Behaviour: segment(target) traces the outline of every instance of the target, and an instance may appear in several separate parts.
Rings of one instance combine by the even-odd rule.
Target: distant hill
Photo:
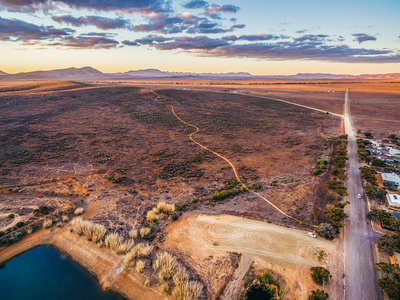
[[[279,80],[294,81],[301,80],[305,81],[326,80],[336,80],[340,81],[349,80],[353,81],[360,80],[400,80],[400,73],[380,74],[347,75],[343,74],[317,73],[300,73],[293,75],[270,75],[266,76],[254,75],[245,72],[229,73],[201,73],[179,72],[167,72],[156,69],[134,70],[117,73],[104,73],[91,67],[84,67],[82,68],[72,68],[42,71],[37,71],[14,74],[10,74],[0,71],[0,78],[10,80],[102,80],[133,80],[137,79],[180,80],[197,80]]]

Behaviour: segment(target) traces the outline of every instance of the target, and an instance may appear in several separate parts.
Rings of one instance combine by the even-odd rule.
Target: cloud
[[[191,34],[214,34],[231,32],[237,29],[241,29],[246,26],[243,24],[235,24],[228,28],[222,28],[220,23],[210,20],[204,17],[197,17],[187,12],[173,16],[168,13],[154,13],[154,12],[145,15],[147,22],[146,24],[140,24],[132,26],[132,30],[138,32],[156,32],[166,34],[176,34],[185,32]]]
[[[88,49],[107,49],[114,48],[118,46],[119,42],[111,38],[98,35],[92,35],[84,34],[77,37],[70,36],[65,38],[58,42],[50,44],[52,46],[59,46],[63,48]]]
[[[254,41],[263,41],[270,40],[285,39],[290,37],[282,35],[264,34],[252,34],[250,35],[242,35],[238,38],[239,40]]]
[[[328,35],[320,34],[316,35],[311,34],[307,35],[304,35],[300,37],[296,38],[294,38],[294,41],[299,42],[321,42],[321,43],[326,40],[329,36]]]
[[[16,19],[7,19],[0,17],[0,41],[21,41],[26,42],[31,40],[35,40],[54,39],[59,38],[70,35],[76,31],[66,28],[58,29],[51,26],[40,26],[20,20]]]
[[[220,19],[220,13],[236,13],[241,9],[237,6],[229,4],[225,5],[218,5],[214,3],[211,4],[205,8],[205,14],[214,19]]]
[[[183,4],[183,8],[184,7],[188,9],[193,9],[204,8],[208,6],[208,2],[207,2],[203,0],[193,0],[191,1],[190,1],[185,4]]]
[[[351,35],[355,37],[354,41],[358,41],[359,45],[360,44],[366,41],[376,41],[377,39],[373,36],[363,33],[355,33]]]
[[[92,25],[105,30],[109,29],[128,28],[130,24],[130,22],[121,18],[117,18],[115,19],[97,16],[82,16],[76,18],[70,15],[56,15],[51,18],[55,21],[61,23],[66,23],[78,27],[88,25]]]
[[[60,0],[56,1],[48,0],[0,0],[1,7],[2,6],[10,11],[25,11],[50,10],[59,8],[62,4],[72,8],[83,9],[91,9],[99,11],[117,11],[129,13],[151,11],[155,11],[159,12],[171,10],[170,1],[166,0],[111,0]]]
[[[176,50],[195,54],[199,56],[230,57],[238,57],[271,60],[308,60],[338,62],[355,63],[375,63],[400,62],[400,54],[389,50],[382,50],[358,48],[351,48],[346,45],[329,45],[322,42],[329,36],[325,35],[315,35],[302,39],[298,40],[294,38],[288,41],[266,42],[259,42],[260,40],[269,41],[289,38],[284,36],[279,36],[259,34],[260,35],[245,35],[238,37],[232,35],[219,38],[210,38],[206,36],[186,37],[187,36],[170,37],[166,38],[157,36],[149,36],[141,40],[135,40],[136,43],[154,47],[159,50]],[[259,41],[254,43],[237,43],[237,41]]]

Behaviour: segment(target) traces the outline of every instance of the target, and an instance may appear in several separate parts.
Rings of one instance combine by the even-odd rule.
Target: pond
[[[28,299],[32,300],[36,299],[41,300],[83,299],[87,300],[91,299],[108,300],[121,300],[125,299],[114,293],[103,291],[97,279],[88,272],[81,266],[70,258],[52,247],[45,246],[41,246],[25,253],[4,264],[0,269],[0,299],[17,300]]]

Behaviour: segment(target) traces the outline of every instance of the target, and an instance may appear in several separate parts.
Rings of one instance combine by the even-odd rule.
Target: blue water
[[[62,253],[51,247],[45,246],[41,246],[25,253],[4,264],[0,271],[0,299],[15,300],[61,300],[65,299],[72,300],[77,300],[82,299],[89,300],[120,300],[125,299],[118,295],[110,292],[106,292],[102,290],[96,278],[89,273],[81,266]]]

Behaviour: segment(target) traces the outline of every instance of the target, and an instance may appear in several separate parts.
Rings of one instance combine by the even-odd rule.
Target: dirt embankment
[[[97,247],[97,246],[70,232],[65,228],[54,228],[50,230],[42,230],[27,237],[16,244],[0,249],[0,264],[12,259],[12,258],[36,247],[46,245],[51,246],[61,251],[69,256],[81,265],[93,275],[97,277],[103,288],[116,292],[129,299],[141,300],[156,299],[169,299],[165,295],[155,289],[144,286],[138,277],[136,277],[130,272],[124,268],[121,273],[121,267],[115,275],[116,268],[115,267],[123,258],[118,257],[106,249]]]

